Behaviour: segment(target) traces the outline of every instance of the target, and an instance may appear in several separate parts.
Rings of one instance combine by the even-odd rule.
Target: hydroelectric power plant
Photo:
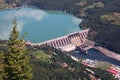
[[[83,46],[86,40],[86,39],[89,29],[85,29],[87,30],[83,30],[79,32],[75,32],[70,34],[68,34],[64,36],[50,40],[44,42],[38,43],[32,43],[28,42],[27,44],[35,46],[48,45],[55,48],[60,49],[63,51],[65,51],[69,52],[76,49],[76,47],[79,47],[85,50],[85,52],[87,48],[88,49],[92,47],[92,46],[87,47],[89,46],[87,46],[83,48],[80,46]]]

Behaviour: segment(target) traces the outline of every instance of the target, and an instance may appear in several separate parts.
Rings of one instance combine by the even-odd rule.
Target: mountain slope
[[[62,52],[59,50],[52,48],[48,46],[37,47],[37,46],[35,47],[31,47],[30,49],[30,47],[28,48],[32,51],[31,54],[32,57],[31,62],[33,65],[33,70],[34,76],[33,80],[80,80],[78,79],[86,80],[84,79],[88,80],[92,80],[91,79],[90,75],[94,76],[96,79],[100,78],[102,80],[118,80],[113,78],[115,77],[112,76],[112,75],[105,71],[98,68],[99,69],[90,68],[85,66],[80,63],[76,62],[73,60],[71,58],[68,53]],[[36,54],[40,54],[39,56],[44,52],[45,56],[48,55],[47,59],[45,60],[43,56],[43,54],[41,58],[39,57],[38,57],[34,56],[36,51],[40,51],[41,52]],[[95,72],[94,73],[93,75],[92,73],[87,71],[86,69],[89,69]]]

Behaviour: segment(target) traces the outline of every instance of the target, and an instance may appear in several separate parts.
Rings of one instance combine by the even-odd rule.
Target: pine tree
[[[4,70],[4,55],[2,51],[0,51],[0,80],[3,80],[3,76],[5,75]]]
[[[5,63],[6,61],[5,71],[7,74],[5,78],[5,80],[31,80],[32,78],[32,72],[31,74],[32,69],[29,63],[29,58],[30,58],[25,46],[25,44],[22,37],[22,39],[19,39],[19,30],[18,32],[17,27],[16,18],[13,22],[13,29],[10,36],[8,43],[8,49],[7,54],[5,59],[6,59]]]

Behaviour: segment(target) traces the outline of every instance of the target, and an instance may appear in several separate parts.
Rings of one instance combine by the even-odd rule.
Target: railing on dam
[[[70,51],[75,49],[77,45],[78,46],[79,46],[83,45],[87,36],[89,29],[85,29],[87,30],[83,30],[79,32],[75,32],[61,37],[49,40],[44,42],[32,44],[33,45],[41,46],[41,45],[45,44],[55,48],[59,48],[66,51]]]

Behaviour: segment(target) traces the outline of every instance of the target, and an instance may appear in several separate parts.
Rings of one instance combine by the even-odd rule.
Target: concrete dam
[[[80,46],[84,45],[84,44],[86,40],[87,35],[89,31],[89,29],[85,29],[87,30],[83,30],[79,32],[76,32],[69,34],[66,35],[61,37],[49,40],[44,42],[38,43],[26,43],[31,45],[34,46],[48,45],[55,48],[60,49],[63,51],[65,51],[69,52],[76,49],[76,47],[80,47]]]

